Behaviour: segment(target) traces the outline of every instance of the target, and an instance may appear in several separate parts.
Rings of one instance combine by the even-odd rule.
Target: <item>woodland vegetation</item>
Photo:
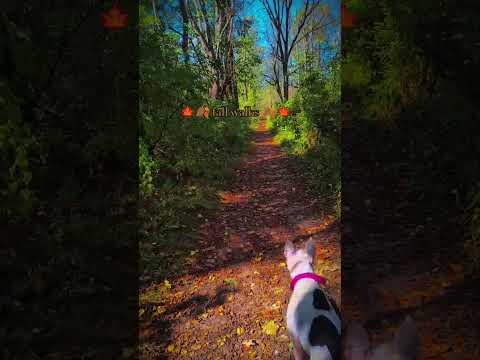
[[[347,110],[346,125],[354,129],[357,142],[351,144],[356,152],[363,148],[368,152],[368,162],[384,167],[383,174],[392,188],[399,188],[401,181],[406,181],[407,194],[403,193],[390,207],[409,215],[410,222],[425,226],[424,237],[438,239],[429,246],[438,247],[442,239],[450,243],[464,244],[464,259],[472,271],[478,271],[480,262],[480,225],[479,221],[480,201],[479,175],[480,171],[480,143],[478,135],[480,128],[478,105],[479,88],[477,82],[479,67],[478,25],[475,21],[476,13],[472,2],[460,1],[412,1],[408,0],[390,1],[350,0],[346,2],[347,10],[356,15],[355,26],[343,30],[342,91],[343,102]],[[452,238],[465,240],[452,242]]]
[[[184,118],[181,114],[182,108],[187,105],[195,111],[199,106],[241,108],[248,106],[270,115],[269,124],[277,133],[278,140],[300,157],[311,175],[312,185],[335,202],[340,198],[339,107],[339,62],[336,58],[338,35],[328,42],[326,32],[338,26],[338,22],[327,5],[319,1],[307,1],[296,7],[293,1],[265,1],[257,2],[267,13],[268,34],[260,33],[253,17],[246,14],[247,2],[198,0],[194,1],[155,2],[145,1],[140,4],[140,133],[139,150],[140,182],[144,241],[141,250],[145,265],[161,269],[166,267],[157,263],[155,253],[173,244],[181,251],[189,252],[188,230],[203,222],[204,215],[217,206],[216,191],[228,180],[237,160],[248,149],[253,127],[258,124],[258,118],[234,118],[230,117]],[[287,106],[294,115],[281,118],[276,111],[281,106]],[[268,39],[268,46],[259,46],[259,40],[262,36]]]
[[[137,54],[136,4],[122,6],[122,10],[128,12],[131,26],[116,32],[102,27],[101,15],[112,7],[111,2],[48,2],[25,1],[5,4],[0,14],[0,134],[1,271],[3,284],[0,299],[2,318],[0,333],[3,359],[34,359],[50,357],[93,356],[100,358],[118,358],[118,343],[126,347],[136,341],[136,313],[125,309],[135,309],[137,303],[138,263],[136,214],[138,171],[136,124],[138,79],[136,62]],[[115,330],[105,332],[105,324],[110,324]]]

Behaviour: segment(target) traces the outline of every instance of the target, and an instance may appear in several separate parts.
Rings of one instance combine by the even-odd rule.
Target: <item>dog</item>
[[[290,271],[292,293],[288,304],[286,316],[288,332],[294,344],[294,360],[340,360],[341,354],[341,322],[340,313],[336,304],[325,290],[325,279],[314,273],[313,267],[315,256],[315,242],[310,238],[303,249],[296,250],[291,240],[285,243],[284,253],[288,270]]]
[[[408,316],[397,330],[392,340],[373,349],[371,347],[368,335],[365,329],[359,323],[355,322],[350,325],[347,331],[345,344],[346,360],[414,360],[418,359],[419,345],[419,338],[416,326],[412,318]]]

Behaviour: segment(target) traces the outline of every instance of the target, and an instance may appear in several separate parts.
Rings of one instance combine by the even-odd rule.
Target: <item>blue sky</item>
[[[270,47],[265,36],[266,32],[270,29],[271,25],[267,14],[260,0],[247,0],[245,3],[245,8],[242,16],[251,16],[254,20],[254,27],[257,31],[258,35],[257,45],[266,48]],[[330,7],[332,14],[335,18],[339,19],[340,15],[340,0],[323,0],[322,3],[326,4]],[[340,30],[340,25],[337,26],[331,27],[330,26],[327,32],[328,41],[333,41],[336,37],[338,38]],[[304,0],[293,0],[293,9],[294,17],[299,8],[304,4]],[[325,60],[328,60],[328,54],[325,54]]]

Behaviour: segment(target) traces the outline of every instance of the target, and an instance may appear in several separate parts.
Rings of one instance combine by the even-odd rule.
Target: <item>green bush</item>
[[[30,187],[30,183],[32,179],[32,172],[30,162],[32,155],[32,148],[35,144],[35,139],[31,134],[29,127],[23,120],[16,100],[5,82],[0,82],[0,116],[2,120],[0,124],[0,150],[1,154],[0,159],[0,196],[6,206],[6,217],[17,220],[27,218],[31,213],[33,206],[33,194]]]
[[[200,224],[205,213],[215,208],[218,203],[216,192],[229,176],[236,161],[248,147],[252,130],[252,120],[245,118],[213,118],[210,114],[209,118],[195,117],[198,107],[206,105],[209,109],[230,104],[207,98],[208,84],[212,81],[200,63],[188,64],[181,62],[177,36],[151,28],[151,19],[141,11],[140,52],[140,62],[139,167],[141,198],[142,205],[140,211],[143,236],[140,243],[141,261],[143,270],[148,269],[158,273],[164,274],[167,268],[173,269],[173,265],[159,260],[153,249],[163,252],[180,251],[187,251],[190,245],[189,240],[195,228]],[[181,110],[188,105],[193,111],[193,117],[182,117]]]
[[[292,115],[282,117],[278,115],[273,119],[267,119],[267,128],[272,128],[275,133],[275,140],[283,146],[293,155],[297,156],[303,165],[307,174],[312,187],[322,198],[333,205],[338,216],[340,209],[341,187],[341,154],[339,141],[340,125],[340,101],[339,62],[337,58],[330,63],[328,68],[309,72],[302,79],[300,89],[296,96],[284,104]]]

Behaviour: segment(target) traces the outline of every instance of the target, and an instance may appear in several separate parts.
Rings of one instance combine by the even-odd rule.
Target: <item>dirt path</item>
[[[338,228],[332,216],[322,213],[314,196],[308,192],[298,168],[273,140],[262,121],[255,135],[255,150],[247,156],[243,164],[237,171],[236,180],[229,192],[222,193],[222,208],[201,230],[202,236],[187,275],[180,277],[169,283],[153,285],[143,291],[142,296],[157,300],[146,310],[149,314],[142,317],[140,329],[141,355],[143,359],[292,359],[291,346],[286,332],[284,316],[289,296],[289,278],[283,256],[283,244],[289,238],[299,245],[312,236],[317,242],[317,272],[327,278],[332,295],[340,307],[340,248]]]

